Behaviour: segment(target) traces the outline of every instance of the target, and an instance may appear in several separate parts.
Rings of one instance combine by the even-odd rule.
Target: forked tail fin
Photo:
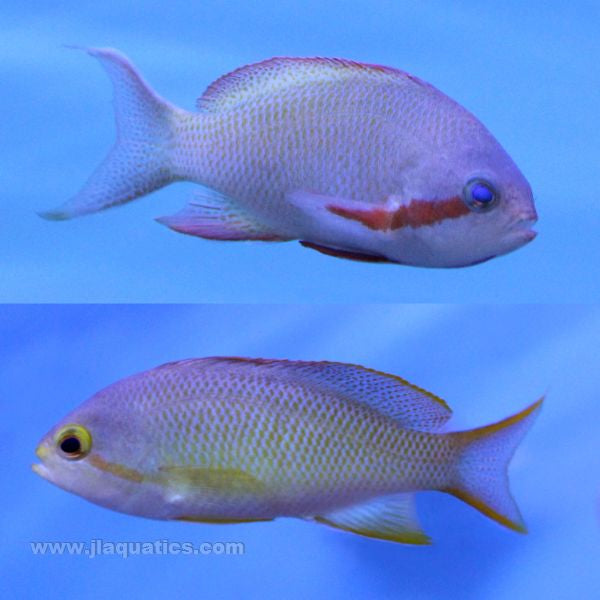
[[[543,398],[517,414],[491,425],[467,431],[451,433],[459,453],[453,480],[450,486],[443,490],[456,496],[503,525],[518,532],[526,532],[526,528],[518,508],[510,492],[507,472],[509,463],[519,443],[531,425],[542,404]]]
[[[111,151],[88,180],[79,193],[56,209],[40,213],[42,217],[53,220],[62,220],[95,212],[133,200],[167,184],[174,180],[170,163],[170,156],[174,135],[173,131],[178,109],[154,93],[127,58],[112,49],[89,48],[87,52],[98,59],[109,75],[114,87],[114,102],[117,131],[117,139]]]

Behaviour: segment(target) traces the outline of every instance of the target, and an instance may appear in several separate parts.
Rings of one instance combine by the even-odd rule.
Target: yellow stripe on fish
[[[430,267],[456,267],[474,264],[514,250],[536,237],[531,227],[537,218],[530,186],[505,150],[473,115],[431,85],[398,69],[340,59],[316,58],[274,58],[238,69],[213,82],[197,102],[197,113],[175,107],[152,91],[127,58],[112,49],[88,48],[88,52],[100,61],[114,83],[118,142],[81,191],[58,209],[41,214],[48,219],[66,219],[120,205],[175,181],[188,180],[204,186],[181,212],[157,220],[175,231],[214,240],[301,241],[303,245],[329,255],[372,262],[389,262]]]
[[[469,431],[446,433],[440,431],[451,415],[448,405],[438,397],[398,377],[358,366],[332,362],[312,362],[218,357],[178,361],[126,378],[99,392],[58,423],[42,440],[37,451],[41,463],[33,466],[36,472],[60,487],[115,510],[153,518],[213,522],[265,521],[284,516],[310,519],[362,535],[406,543],[429,543],[417,520],[413,499],[414,491],[436,490],[454,494],[505,526],[521,532],[526,528],[507,487],[506,470],[513,452],[538,411],[542,400],[500,423]]]

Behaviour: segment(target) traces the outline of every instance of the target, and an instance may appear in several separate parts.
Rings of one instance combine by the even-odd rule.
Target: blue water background
[[[352,302],[587,301],[599,298],[600,216],[597,199],[600,138],[600,35],[600,3],[582,0],[558,3],[512,0],[503,2],[355,0],[351,2],[315,0],[302,1],[202,2],[35,1],[3,3],[0,9],[0,110],[2,115],[0,167],[2,220],[0,240],[0,301],[201,301],[214,302],[317,301]],[[500,140],[532,184],[540,217],[538,238],[527,247],[478,267],[450,271],[362,264],[324,257],[293,242],[285,244],[211,242],[176,234],[153,222],[154,217],[178,212],[192,194],[195,185],[180,182],[126,206],[66,223],[44,222],[34,212],[55,207],[77,191],[115,140],[109,81],[97,62],[82,52],[64,49],[61,44],[113,46],[128,54],[156,91],[182,107],[193,109],[195,98],[217,77],[237,67],[275,55],[343,57],[400,67],[429,81],[474,112]]]
[[[363,306],[347,307],[167,306],[61,307],[0,307],[0,395],[3,403],[0,514],[0,596],[26,598],[318,598],[423,598],[432,599],[597,598],[600,587],[600,467],[598,342],[600,338],[600,309],[574,306],[469,307],[419,306]],[[398,374],[444,397],[455,411],[450,426],[457,429],[486,424],[510,415],[547,393],[542,412],[516,453],[510,471],[512,490],[531,532],[525,536],[506,530],[458,500],[439,493],[420,493],[417,504],[423,526],[435,541],[431,547],[408,547],[367,539],[301,520],[279,519],[274,522],[223,526],[153,521],[108,511],[49,484],[30,470],[37,441],[59,419],[96,391],[120,378],[170,360],[207,355],[233,355],[350,361]],[[33,556],[30,541],[88,541],[94,538],[107,541],[244,542],[244,556],[137,556],[131,557]]]

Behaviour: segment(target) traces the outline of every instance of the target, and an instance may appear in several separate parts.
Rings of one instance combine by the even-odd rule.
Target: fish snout
[[[42,443],[38,445],[35,451],[36,456],[41,460],[43,461],[48,455],[49,454],[49,450],[48,446]]]

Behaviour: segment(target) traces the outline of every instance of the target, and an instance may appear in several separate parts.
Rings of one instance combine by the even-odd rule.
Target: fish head
[[[107,411],[105,406],[88,402],[69,414],[49,431],[40,441],[35,452],[40,461],[32,465],[33,471],[48,481],[67,491],[75,494],[97,504],[123,512],[133,512],[127,508],[134,506],[142,491],[144,454],[141,450],[140,435],[130,415],[115,415],[116,410]]]
[[[431,139],[424,139],[418,146],[418,154],[413,161],[414,169],[407,171],[403,196],[412,200],[417,217],[409,220],[411,241],[418,254],[410,262],[424,266],[441,267],[457,267],[473,265],[512,251],[532,241],[537,233],[531,228],[537,222],[537,214],[530,185],[510,156],[480,122],[464,110],[447,121],[443,133],[439,133]]]

